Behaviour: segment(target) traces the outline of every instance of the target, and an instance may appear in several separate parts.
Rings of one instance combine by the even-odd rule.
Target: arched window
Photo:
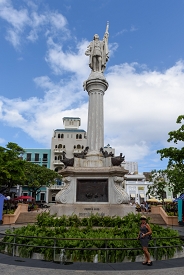
[[[80,133],[79,138],[80,139],[82,139],[82,135]]]
[[[59,155],[58,158],[58,160],[62,160],[62,155]]]
[[[55,172],[59,172],[57,171],[59,170],[57,166],[55,169]]]
[[[82,150],[84,147],[85,146],[82,146]]]
[[[81,145],[79,143],[77,146],[77,149],[81,149]]]
[[[76,146],[74,144],[74,149],[76,149]]]
[[[55,150],[57,147],[57,145],[55,145]]]
[[[60,134],[58,134],[58,138],[60,138]]]
[[[76,135],[76,139],[78,139],[79,138],[77,133]]]
[[[62,144],[60,144],[59,143],[58,148],[62,148]]]
[[[57,160],[57,156],[55,156],[55,160]]]
[[[65,147],[65,145],[63,145],[63,150]]]
[[[64,134],[61,134],[61,138],[63,139],[64,138]]]

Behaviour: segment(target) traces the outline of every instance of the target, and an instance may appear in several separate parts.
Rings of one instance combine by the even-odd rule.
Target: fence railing
[[[49,237],[31,236],[27,236],[12,234],[0,233],[0,244],[11,245],[12,247],[12,256],[14,257],[15,255],[16,247],[24,247],[41,248],[52,249],[53,251],[53,255],[52,260],[55,261],[56,255],[56,250],[73,251],[77,250],[78,251],[82,250],[99,251],[105,251],[105,257],[104,262],[107,263],[108,261],[108,255],[109,251],[113,251],[119,250],[123,251],[128,250],[142,250],[142,247],[109,247],[109,242],[112,241],[134,241],[138,239],[132,238],[63,238]],[[105,245],[105,247],[99,247],[101,248],[95,247],[65,247],[58,246],[56,245],[58,240],[67,241],[67,240],[74,241],[78,240],[79,241],[104,241]],[[19,238],[33,239],[37,238],[42,239],[53,240],[53,245],[51,246],[39,246],[31,244],[21,244],[17,242]],[[154,246],[149,246],[149,250],[152,249],[154,250],[154,259],[158,261],[158,250],[162,248],[174,248],[172,247],[178,248],[176,247],[181,248],[182,244],[167,246],[168,245],[161,246],[157,245],[158,241],[158,240],[165,239],[171,239],[171,237],[159,237],[155,238],[152,238],[153,243],[154,241]],[[5,236],[12,236],[14,237],[13,242],[6,242],[3,240]],[[172,239],[179,239],[184,240],[184,236],[173,236]]]

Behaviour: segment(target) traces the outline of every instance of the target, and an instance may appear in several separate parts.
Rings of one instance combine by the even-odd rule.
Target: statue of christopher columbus
[[[91,41],[85,53],[85,55],[89,56],[89,67],[93,70],[91,71],[103,73],[105,69],[106,65],[106,61],[107,62],[109,58],[108,53],[109,55],[108,48],[108,39],[109,35],[108,31],[109,27],[109,23],[107,22],[106,30],[104,35],[103,40],[101,40],[99,39],[99,35],[97,34],[94,35],[93,41]]]

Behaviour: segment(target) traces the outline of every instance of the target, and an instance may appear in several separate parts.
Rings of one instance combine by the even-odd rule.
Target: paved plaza
[[[103,274],[108,275],[119,275],[121,274],[132,275],[136,274],[159,275],[163,274],[163,272],[168,275],[174,275],[184,274],[184,258],[173,259],[169,260],[161,261],[155,261],[152,267],[144,266],[140,263],[136,262],[130,263],[117,263],[113,264],[111,263],[107,264],[97,263],[98,264],[90,263],[77,263],[66,265],[51,262],[15,257],[7,256],[9,255],[0,254],[0,266],[1,274],[6,275],[14,274],[25,275],[58,275],[60,274],[65,275],[84,274],[93,275],[97,274],[101,275]]]

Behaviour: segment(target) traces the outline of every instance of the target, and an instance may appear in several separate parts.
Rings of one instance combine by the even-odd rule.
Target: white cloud
[[[130,64],[123,64],[112,67],[107,71],[106,77],[109,83],[109,88],[106,92],[104,98],[105,120],[105,144],[109,144],[116,148],[116,153],[124,152],[127,160],[140,161],[149,156],[151,161],[158,161],[159,157],[155,158],[155,150],[162,148],[157,146],[165,146],[167,138],[167,133],[171,130],[177,128],[175,121],[178,115],[183,114],[183,108],[184,96],[183,92],[184,80],[184,61],[179,61],[171,68],[163,72],[155,71],[151,71],[145,67],[136,63]],[[79,116],[82,120],[82,128],[86,129],[87,121],[87,92],[82,91],[82,82],[86,79],[80,77],[83,75],[83,66],[78,66],[76,61],[82,58],[80,46],[77,53],[66,53],[61,50],[58,54],[60,62],[55,62],[56,59],[49,59],[61,71],[61,64],[65,64],[63,60],[68,57],[70,61],[70,65],[65,65],[65,70],[73,73],[66,82],[54,83],[46,76],[38,77],[34,80],[37,85],[44,90],[45,94],[43,98],[31,98],[26,100],[1,98],[1,119],[7,124],[11,126],[20,128],[34,139],[40,142],[46,146],[49,146],[53,129],[62,128],[62,118],[65,116]],[[85,63],[85,68],[89,76],[90,71]]]
[[[0,138],[0,144],[2,144],[2,147],[6,141],[4,140],[6,139]]]
[[[13,6],[14,2],[8,0],[6,1],[0,1],[0,18],[4,19],[7,23],[7,29],[6,38],[17,50],[20,46],[22,41],[27,40],[34,42],[39,38],[39,33],[42,32],[48,37],[61,37],[64,39],[68,39],[70,36],[70,31],[66,28],[67,24],[67,19],[61,14],[56,11],[55,12],[49,11],[43,11],[39,13],[37,5],[31,1],[25,2],[25,5],[18,10]]]
[[[41,31],[47,40],[47,50],[45,59],[54,74],[61,76],[61,81],[55,82],[46,75],[34,78],[35,85],[44,90],[44,96],[41,98],[33,97],[24,100],[20,98],[9,99],[4,97],[0,97],[0,119],[5,125],[20,128],[32,138],[46,146],[50,146],[50,142],[53,129],[62,128],[62,118],[65,116],[76,116],[81,117],[83,130],[87,128],[88,97],[87,92],[83,90],[82,83],[88,78],[90,71],[88,64],[88,58],[84,54],[89,42],[85,40],[76,43],[75,48],[69,48],[65,49],[64,39],[70,39],[70,32],[67,28],[67,20],[63,15],[57,12],[46,12],[39,13],[38,8],[34,3],[28,0],[29,10],[26,6],[19,10],[13,8],[13,1],[4,1],[0,0],[0,17],[7,21],[8,24],[6,38],[10,41],[15,48],[19,47],[23,38],[33,42],[37,40]],[[146,65],[135,63],[129,64],[125,63],[114,66],[105,71],[107,81],[109,82],[109,88],[106,92],[104,98],[105,126],[105,144],[109,144],[116,149],[117,155],[122,151],[125,155],[127,160],[138,161],[143,161],[146,157],[155,162],[159,159],[155,157],[155,151],[160,146],[166,146],[167,134],[170,130],[177,128],[175,121],[178,115],[183,114],[183,109],[184,95],[183,91],[184,83],[184,61],[181,60],[172,67],[162,72],[149,70]],[[66,37],[60,39],[64,42],[57,43],[55,38],[59,31]],[[118,44],[109,44],[111,55],[116,51]],[[128,30],[122,30],[117,35],[121,34]],[[130,31],[136,30],[133,26]]]
[[[46,60],[56,74],[61,74],[64,72],[68,72],[72,73],[77,74],[84,78],[84,81],[88,76],[88,72],[86,71],[88,60],[88,59],[84,54],[85,51],[89,43],[88,41],[83,41],[77,44],[76,46],[76,50],[74,51],[71,50],[63,51],[62,46],[55,43],[54,43],[52,39],[48,39],[48,51],[46,56]]]
[[[138,67],[140,71],[139,65],[135,63],[131,64],[124,64],[110,68],[107,77],[109,84],[109,90],[107,91],[104,99],[105,103],[105,131],[107,136],[112,140],[115,138],[114,146],[121,146],[128,159],[130,160],[132,156],[132,148],[135,153],[135,147],[140,149],[134,154],[134,159],[141,159],[142,157],[152,153],[149,148],[155,144],[157,144],[165,146],[168,132],[177,127],[175,122],[178,115],[183,114],[183,107],[184,95],[183,91],[184,79],[184,61],[179,61],[171,68],[163,72],[143,70],[137,74],[136,67]]]

